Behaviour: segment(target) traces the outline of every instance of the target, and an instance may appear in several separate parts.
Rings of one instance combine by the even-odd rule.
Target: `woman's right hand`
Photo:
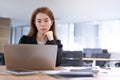
[[[45,34],[47,37],[49,41],[54,40],[53,36],[53,32],[51,31],[46,32]]]

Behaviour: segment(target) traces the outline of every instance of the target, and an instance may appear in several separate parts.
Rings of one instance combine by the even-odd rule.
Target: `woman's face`
[[[49,31],[49,29],[50,29],[53,22],[48,15],[47,15],[43,13],[39,13],[36,15],[35,24],[37,28],[38,32],[43,34]]]

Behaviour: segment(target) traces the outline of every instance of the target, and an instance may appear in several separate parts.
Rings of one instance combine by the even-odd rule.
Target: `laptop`
[[[21,69],[34,70],[53,70],[55,67],[56,63],[57,49],[57,45],[42,45],[26,44],[8,44],[4,45],[4,52],[5,60],[6,68],[9,70],[16,70],[20,69],[21,71]]]

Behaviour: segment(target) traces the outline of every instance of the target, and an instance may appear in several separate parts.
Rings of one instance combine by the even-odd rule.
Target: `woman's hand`
[[[47,37],[49,41],[54,40],[53,36],[53,32],[51,31],[46,32],[45,34]]]

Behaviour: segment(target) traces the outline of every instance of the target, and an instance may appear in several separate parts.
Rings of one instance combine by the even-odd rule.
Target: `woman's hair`
[[[33,13],[31,17],[30,28],[30,33],[29,31],[28,36],[36,36],[38,31],[35,24],[35,19],[37,14],[39,13],[43,13],[49,16],[50,18],[53,22],[52,27],[51,25],[50,31],[53,31],[53,36],[56,41],[57,37],[55,27],[55,21],[54,16],[51,10],[47,7],[40,7],[42,8],[37,8]]]

